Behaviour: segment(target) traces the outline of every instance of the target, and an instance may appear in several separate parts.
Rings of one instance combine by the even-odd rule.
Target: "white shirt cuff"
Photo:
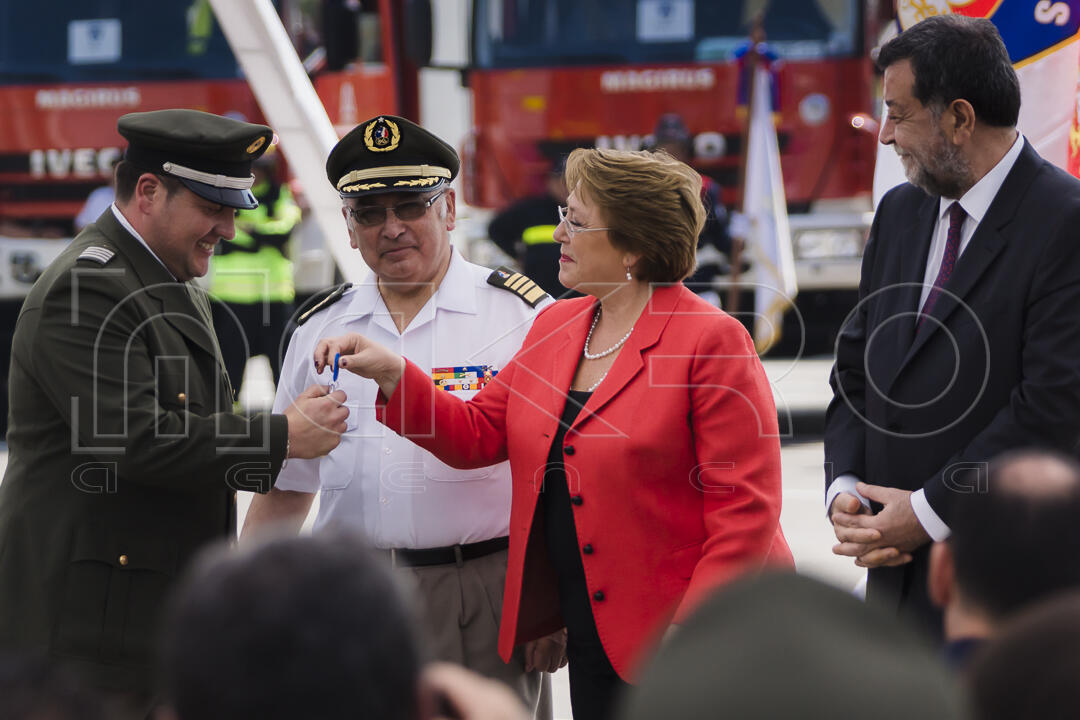
[[[925,492],[922,488],[912,493],[910,499],[913,512],[923,528],[934,541],[940,542],[946,540],[951,534],[951,530],[931,507],[925,496]]]
[[[855,487],[860,478],[853,474],[844,474],[837,477],[828,488],[825,501],[826,516],[828,517],[829,511],[836,496],[842,492],[848,493],[857,497],[864,506],[869,509],[870,505],[869,501],[856,491]]]
[[[320,493],[321,483],[319,471],[321,459],[308,459],[290,458],[287,466],[282,468],[277,477],[274,488],[280,490],[310,493]]]

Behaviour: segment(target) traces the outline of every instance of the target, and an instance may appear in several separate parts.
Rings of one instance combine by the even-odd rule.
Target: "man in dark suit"
[[[1080,182],[1041,159],[1015,128],[1020,102],[1019,85],[1000,37],[991,22],[952,15],[925,19],[881,47],[886,113],[879,140],[897,149],[910,182],[887,193],[878,207],[863,263],[859,303],[839,337],[825,437],[828,512],[839,542],[833,550],[869,568],[868,600],[882,602],[940,635],[942,620],[927,598],[926,580],[930,540],[944,540],[966,497],[980,488],[964,485],[965,471],[1012,447],[1040,445],[1075,453],[1080,425]]]
[[[117,201],[75,239],[34,285],[20,312],[11,352],[9,462],[0,491],[0,645],[47,655],[70,666],[97,687],[143,715],[150,692],[151,649],[161,604],[174,578],[201,545],[235,531],[236,489],[268,492],[287,457],[312,458],[328,453],[345,428],[344,394],[312,385],[284,414],[247,417],[232,413],[232,394],[215,341],[206,297],[188,281],[205,273],[216,243],[233,235],[234,208],[254,207],[250,168],[272,137],[271,129],[190,110],[126,114],[117,125],[130,144],[117,172]]]

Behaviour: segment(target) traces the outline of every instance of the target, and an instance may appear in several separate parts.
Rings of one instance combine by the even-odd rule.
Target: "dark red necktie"
[[[938,274],[930,291],[923,305],[918,321],[918,327],[920,327],[933,308],[941,292],[941,288],[946,284],[954,269],[958,257],[961,238],[961,232],[966,213],[957,201],[949,207],[949,225],[945,248]]]

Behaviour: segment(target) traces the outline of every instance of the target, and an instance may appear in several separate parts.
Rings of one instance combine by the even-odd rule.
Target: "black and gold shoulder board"
[[[332,289],[321,291],[312,296],[300,309],[296,322],[297,326],[302,325],[309,320],[312,316],[338,302],[344,295],[346,291],[352,287],[352,283],[345,283]]]
[[[521,273],[505,267],[499,267],[488,276],[487,281],[490,285],[513,292],[533,308],[548,295],[540,286]]]

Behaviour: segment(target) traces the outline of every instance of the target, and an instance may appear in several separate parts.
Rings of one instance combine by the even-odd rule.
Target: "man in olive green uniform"
[[[150,677],[154,632],[162,602],[176,575],[201,545],[235,531],[235,490],[269,491],[287,457],[313,458],[333,449],[345,427],[344,393],[312,385],[282,414],[232,415],[231,389],[216,347],[206,297],[188,281],[205,273],[216,243],[233,235],[234,209],[255,207],[249,168],[273,137],[271,129],[190,110],[126,114],[117,127],[130,144],[117,172],[117,201],[79,235],[34,285],[19,315],[11,351],[9,462],[0,491],[0,645],[48,655],[71,666],[97,687],[137,708],[153,693]]]

